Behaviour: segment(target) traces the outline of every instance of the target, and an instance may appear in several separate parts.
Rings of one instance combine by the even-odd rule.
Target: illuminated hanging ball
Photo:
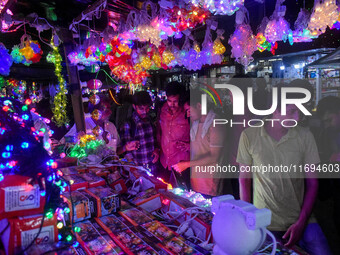
[[[91,104],[96,105],[100,102],[100,97],[97,95],[94,95],[90,96],[89,100]]]
[[[87,83],[88,88],[91,89],[100,89],[102,86],[102,82],[100,80],[96,79],[91,79],[93,80],[89,80]]]
[[[100,137],[103,133],[103,129],[99,126],[97,125],[96,127],[92,129],[93,134],[98,137],[99,135]]]
[[[100,112],[98,109],[96,109],[91,113],[91,117],[95,120],[98,121],[102,116],[101,110]]]

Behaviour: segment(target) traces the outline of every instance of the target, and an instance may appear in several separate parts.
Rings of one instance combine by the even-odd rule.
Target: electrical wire
[[[273,249],[272,250],[271,255],[275,255],[276,251],[277,244],[275,236],[267,229],[266,230],[267,235],[269,235],[273,240],[273,242],[269,247],[272,245],[273,245]],[[263,249],[262,250],[263,252]]]

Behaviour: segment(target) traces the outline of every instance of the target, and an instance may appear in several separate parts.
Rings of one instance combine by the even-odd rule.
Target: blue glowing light
[[[62,239],[62,235],[59,234],[58,236],[58,240],[61,240]]]
[[[29,115],[25,114],[23,114],[22,117],[23,120],[28,120],[29,119]]]
[[[3,158],[9,158],[11,155],[11,153],[9,152],[3,152],[2,155]]]
[[[27,142],[23,142],[21,145],[21,146],[23,149],[27,149],[29,147],[29,143]]]
[[[41,191],[41,196],[45,197],[44,196],[46,195],[46,191]]]
[[[6,148],[7,151],[13,151],[13,145],[7,145]]]

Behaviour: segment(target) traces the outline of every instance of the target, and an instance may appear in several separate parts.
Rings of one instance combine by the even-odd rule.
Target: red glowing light
[[[26,99],[25,102],[26,105],[29,105],[33,102],[29,99]]]

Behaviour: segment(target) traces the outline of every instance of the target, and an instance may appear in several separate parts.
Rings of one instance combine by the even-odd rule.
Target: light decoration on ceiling
[[[236,60],[236,61],[244,66],[248,66],[253,60],[252,54],[256,51],[257,47],[257,42],[249,24],[249,20],[248,11],[243,7],[236,15],[236,28],[234,32],[231,36],[229,40],[229,44],[231,45],[232,49],[232,55]]]
[[[308,26],[308,28],[311,32],[311,34],[317,36],[325,32],[327,27],[332,28],[334,23],[336,23],[339,17],[339,10],[335,0],[322,0],[324,1],[315,0],[313,11],[311,15],[310,20]]]
[[[227,15],[231,16],[232,15],[241,8],[244,4],[244,0],[192,0],[191,3],[195,6],[199,6],[202,8],[208,9],[209,11],[215,15]]]
[[[286,7],[281,4],[285,1],[283,0],[277,0],[276,5],[274,12],[270,18],[268,23],[264,32],[264,35],[269,43],[274,43],[278,41],[282,41],[286,42],[288,39],[291,46],[293,43],[293,35],[292,31],[289,26],[289,23],[285,20],[284,16],[286,11]]]

